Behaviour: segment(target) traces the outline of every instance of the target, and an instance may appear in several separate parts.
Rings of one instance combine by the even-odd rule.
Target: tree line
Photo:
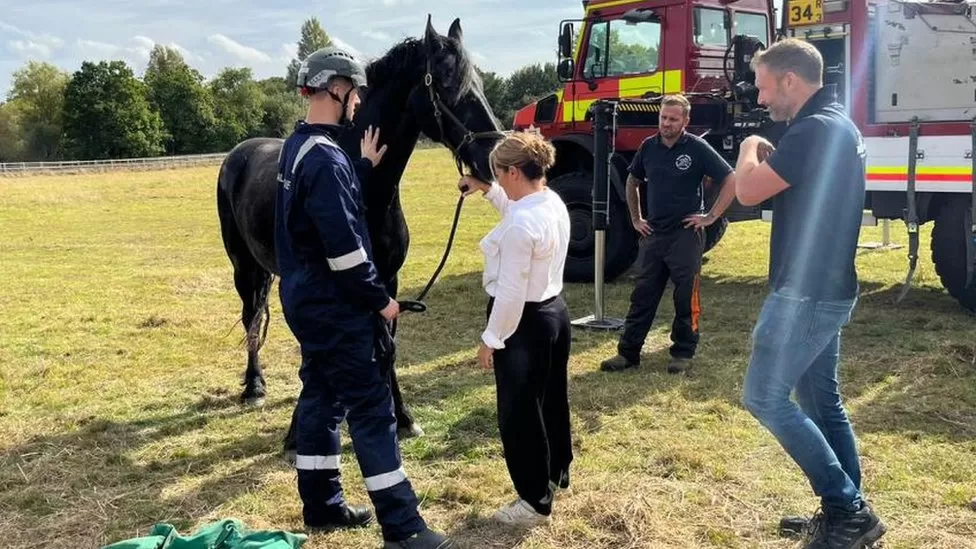
[[[299,65],[308,54],[333,43],[316,18],[304,22],[296,56],[285,70],[285,76],[256,80],[250,68],[224,68],[209,81],[188,64],[179,50],[161,45],[154,46],[141,79],[125,61],[85,61],[72,75],[49,63],[31,61],[14,73],[6,102],[0,103],[0,162],[112,159],[225,152],[244,139],[255,137],[287,137],[307,107],[293,86]],[[484,84],[485,96],[503,127],[510,127],[516,110],[559,87],[554,63],[526,65],[506,77],[478,69]]]

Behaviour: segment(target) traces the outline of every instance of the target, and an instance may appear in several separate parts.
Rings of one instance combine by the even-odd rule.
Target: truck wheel
[[[714,223],[705,229],[705,236],[704,249],[703,253],[706,253],[717,245],[724,235],[728,226],[729,222],[727,218],[721,217]]]
[[[942,206],[936,215],[931,242],[931,250],[936,269],[944,286],[953,297],[958,300],[963,307],[976,313],[976,281],[966,285],[967,271],[967,261],[976,261],[967,255],[967,241],[970,237],[971,217],[971,202],[963,197],[950,197]]]
[[[722,217],[705,229],[705,240],[703,253],[706,253],[717,245],[724,235],[729,223],[728,218]],[[720,188],[709,180],[705,187],[705,207],[706,211],[712,208],[720,193]]]
[[[571,238],[564,273],[564,281],[569,282],[592,282],[594,278],[595,239],[592,222],[592,198],[593,176],[585,172],[572,172],[557,177],[549,182],[549,186],[558,193],[566,205],[569,213],[571,225]],[[637,257],[637,235],[630,223],[625,204],[618,200],[611,199],[609,226],[605,234],[605,248],[604,275],[606,283],[612,281],[626,271]]]

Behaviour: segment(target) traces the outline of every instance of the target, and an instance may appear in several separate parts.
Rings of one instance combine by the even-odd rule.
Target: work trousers
[[[639,271],[630,300],[630,307],[625,320],[624,331],[618,344],[618,353],[632,363],[640,363],[640,353],[653,322],[669,278],[675,286],[673,295],[675,314],[672,326],[670,355],[680,358],[693,358],[699,341],[699,324],[700,310],[699,287],[704,238],[704,232],[681,228],[666,234],[652,234],[642,239]]]
[[[573,457],[572,451],[568,389],[568,362],[571,345],[570,321],[565,302],[560,295],[544,302],[526,302],[518,328],[505,342],[505,347],[494,351],[493,357],[497,396],[498,423],[507,467],[518,496],[542,514],[551,515],[553,494],[550,482],[565,486]],[[495,301],[491,298],[488,305],[488,316]]]
[[[375,326],[369,322],[357,324],[348,321],[338,342],[325,347],[302,342],[302,363],[300,377],[303,384],[296,411],[298,489],[304,505],[305,523],[314,524],[331,515],[344,501],[340,479],[340,446],[339,425],[346,419],[357,460],[385,539],[393,541],[403,540],[427,527],[417,510],[418,501],[403,469],[398,444],[392,396],[387,376],[382,375],[374,354]]]

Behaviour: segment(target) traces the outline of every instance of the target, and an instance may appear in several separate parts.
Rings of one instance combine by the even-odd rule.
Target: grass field
[[[144,534],[157,522],[172,522],[184,532],[221,517],[238,517],[250,526],[298,531],[302,526],[294,473],[278,454],[298,389],[298,352],[274,298],[268,343],[262,352],[271,393],[263,410],[242,409],[237,403],[244,363],[238,299],[220,239],[214,203],[216,167],[171,171],[0,180],[0,546],[86,548]],[[575,331],[570,381],[576,454],[572,494],[558,497],[551,527],[522,533],[493,525],[487,517],[513,496],[497,437],[492,374],[476,367],[473,354],[485,315],[477,242],[497,219],[485,202],[476,197],[465,204],[454,252],[422,315],[404,315],[399,340],[402,390],[428,435],[403,442],[405,465],[430,523],[473,548],[793,548],[800,542],[777,537],[776,525],[781,514],[811,514],[818,506],[806,481],[776,443],[740,405],[741,384],[750,349],[749,336],[764,294],[769,226],[759,222],[734,225],[704,266],[702,336],[699,360],[693,375],[678,378],[664,373],[672,308],[666,299],[646,346],[642,369],[613,375],[598,371],[599,361],[615,352],[615,335]],[[889,526],[885,548],[976,548],[976,513],[967,507],[976,490],[976,325],[941,288],[928,255],[927,226],[916,287],[902,304],[892,304],[906,267],[905,251],[865,251],[858,260],[863,296],[843,344],[843,387],[862,449],[866,492]],[[401,284],[404,296],[415,296],[437,264],[448,234],[456,197],[453,164],[443,149],[417,152],[402,187],[413,240]],[[310,539],[309,549],[379,547],[377,527]],[[346,436],[344,483],[350,500],[363,503],[367,497]],[[566,288],[573,318],[592,313],[592,287]],[[608,286],[608,314],[626,314],[629,280]],[[861,240],[880,240],[880,230],[866,227]],[[893,224],[895,241],[904,243],[902,224]]]

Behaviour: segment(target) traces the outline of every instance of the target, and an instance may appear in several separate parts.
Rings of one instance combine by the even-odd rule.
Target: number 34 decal
[[[822,0],[790,0],[789,5],[789,23],[792,25],[800,25],[821,23],[823,18],[823,5]]]

